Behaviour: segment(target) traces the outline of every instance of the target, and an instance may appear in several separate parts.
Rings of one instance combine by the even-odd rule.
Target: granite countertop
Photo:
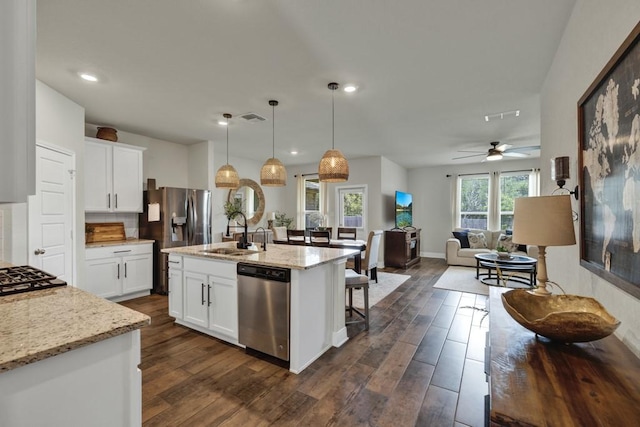
[[[0,297],[0,373],[78,348],[138,329],[151,323],[148,316],[71,286],[54,288]]]
[[[123,245],[130,245],[143,244],[154,243],[154,240],[133,238],[127,238],[126,240],[112,241],[100,242],[86,243],[84,248],[92,248],[112,246]]]
[[[220,248],[236,248],[236,242],[225,242],[212,244],[162,249],[162,252],[177,255],[199,257],[220,260],[233,261],[246,263],[295,269],[308,269],[341,259],[350,257],[361,252],[357,249],[343,249],[281,244],[268,244],[265,252],[259,246],[243,255],[234,255],[207,253],[202,251]]]

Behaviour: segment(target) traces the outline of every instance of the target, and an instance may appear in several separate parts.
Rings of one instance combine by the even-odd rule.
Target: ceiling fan
[[[521,158],[528,157],[530,152],[535,151],[540,149],[540,146],[534,146],[514,147],[508,144],[502,144],[498,141],[494,141],[490,143],[491,147],[486,151],[478,151],[458,150],[462,153],[477,153],[475,154],[455,157],[451,160],[456,160],[474,157],[487,156],[481,161],[491,161],[500,160],[504,157],[517,157]]]

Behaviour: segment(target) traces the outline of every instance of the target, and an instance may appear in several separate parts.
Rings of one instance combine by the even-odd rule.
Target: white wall
[[[541,111],[542,159],[548,159],[562,155],[570,155],[572,162],[571,168],[572,179],[568,186],[575,185],[578,153],[577,116],[577,102],[587,89],[640,19],[640,2],[636,0],[578,0],[573,11],[542,90]],[[640,357],[640,301],[583,268],[579,264],[579,244],[568,247],[549,248],[547,258],[547,264],[550,279],[559,283],[569,293],[592,296],[602,303],[614,316],[621,320],[621,324],[615,334]],[[542,188],[549,189],[555,187],[549,177],[549,163],[542,161]],[[579,223],[576,223],[576,235],[579,239]],[[580,206],[574,201],[574,210]]]
[[[213,141],[206,141],[188,146],[188,187],[199,189],[212,189],[215,187],[213,177],[215,177],[215,170],[213,170],[214,159],[213,146]]]
[[[455,184],[455,178],[446,175],[485,173],[497,171],[504,171],[527,170],[540,167],[540,159],[531,159],[529,160],[514,160],[456,165],[434,167],[416,168],[408,171],[409,191],[413,194],[414,212],[414,226],[422,228],[421,237],[421,254],[426,257],[445,258],[445,242],[451,235],[452,228],[451,199],[451,186]]]

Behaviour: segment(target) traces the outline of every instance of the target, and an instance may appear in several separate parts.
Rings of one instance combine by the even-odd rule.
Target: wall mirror
[[[230,189],[228,195],[228,201],[232,202],[236,199],[241,201],[242,209],[247,218],[247,225],[255,225],[259,223],[264,213],[265,203],[265,199],[263,191],[259,184],[253,180],[249,179],[240,179],[239,187],[235,189]]]

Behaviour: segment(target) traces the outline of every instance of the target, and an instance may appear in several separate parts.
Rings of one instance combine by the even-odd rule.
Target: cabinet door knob
[[[40,255],[45,254],[46,250],[41,248],[39,248],[34,251],[35,256],[36,255]]]

